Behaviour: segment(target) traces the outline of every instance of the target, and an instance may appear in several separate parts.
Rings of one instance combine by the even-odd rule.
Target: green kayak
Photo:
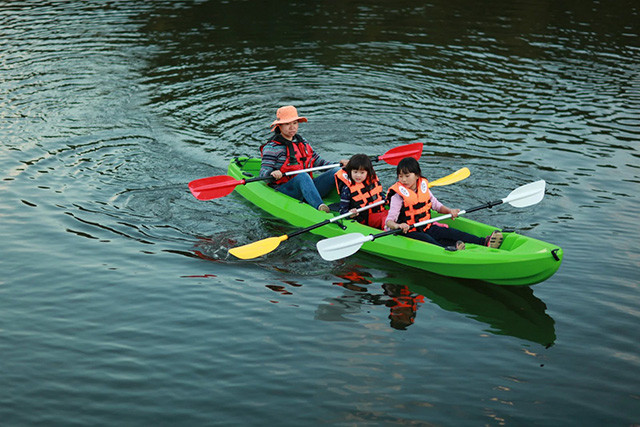
[[[363,251],[406,265],[446,276],[479,280],[502,285],[531,285],[546,280],[557,271],[561,263],[563,252],[558,246],[513,232],[503,231],[504,239],[500,248],[496,249],[470,244],[462,251],[448,251],[441,247],[398,235],[393,235],[367,242],[362,245]],[[297,227],[306,227],[329,219],[335,214],[321,212],[307,204],[275,191],[263,181],[236,186],[235,190],[243,197],[261,209],[276,217],[284,220]],[[312,230],[313,233],[326,237],[342,236],[349,233],[360,233],[366,235],[381,233],[379,230],[360,224],[352,220],[342,220],[341,224],[345,229],[333,223]],[[229,175],[237,180],[247,179],[258,176],[261,162],[258,158],[239,157],[231,161],[228,170]],[[453,227],[480,236],[488,235],[497,228],[459,216],[455,221],[447,220],[439,221]],[[325,200],[327,204],[335,203],[339,198],[336,192]],[[433,211],[433,216],[440,215]]]

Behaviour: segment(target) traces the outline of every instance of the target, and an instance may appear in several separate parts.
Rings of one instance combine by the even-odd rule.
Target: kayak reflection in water
[[[302,136],[298,134],[298,126],[300,122],[308,122],[307,118],[299,116],[295,107],[290,105],[279,108],[276,113],[276,119],[271,125],[271,131],[275,133],[260,148],[262,159],[259,177],[272,176],[276,182],[269,184],[278,191],[297,199],[302,200],[317,209],[329,213],[329,208],[322,200],[334,187],[334,176],[340,167],[332,168],[313,179],[311,173],[302,173],[291,175],[285,175],[286,173],[309,168],[331,164],[331,162],[322,159]],[[347,160],[341,160],[340,164],[346,164]]]

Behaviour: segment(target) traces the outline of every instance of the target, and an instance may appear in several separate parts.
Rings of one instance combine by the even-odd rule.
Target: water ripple
[[[0,125],[1,311],[3,368],[0,406],[8,424],[151,424],[155,422],[194,424],[313,424],[320,422],[451,423],[451,414],[472,424],[520,424],[567,420],[622,424],[637,422],[638,347],[633,334],[639,320],[637,236],[640,120],[637,8],[634,3],[582,5],[520,1],[481,3],[355,2],[257,5],[247,1],[34,2],[4,2],[0,7],[3,41],[0,53]],[[191,179],[224,174],[232,156],[257,154],[278,106],[294,103],[309,120],[300,130],[328,160],[363,152],[376,155],[402,143],[424,141],[423,166],[431,179],[467,165],[471,178],[433,193],[452,206],[466,207],[501,197],[518,185],[542,178],[549,184],[543,202],[528,209],[501,208],[474,214],[474,218],[562,244],[566,257],[560,272],[539,287],[514,289],[434,276],[361,254],[330,264],[315,252],[317,236],[307,235],[249,263],[229,256],[228,248],[292,230],[290,226],[256,210],[236,194],[205,202],[194,199],[186,186]],[[394,166],[378,167],[384,185],[394,182]],[[462,384],[451,379],[470,367],[475,367]]]

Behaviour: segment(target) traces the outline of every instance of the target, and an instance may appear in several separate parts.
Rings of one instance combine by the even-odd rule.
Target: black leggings
[[[433,223],[425,232],[417,231],[410,231],[405,236],[437,245],[443,247],[455,245],[458,240],[468,243],[472,243],[484,246],[485,244],[485,237],[480,237],[456,229],[439,226]]]

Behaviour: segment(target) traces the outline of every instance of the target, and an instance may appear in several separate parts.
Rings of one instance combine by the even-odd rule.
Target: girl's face
[[[281,135],[287,139],[288,140],[292,140],[298,130],[298,120],[291,122],[279,125],[280,131],[281,131]]]
[[[398,180],[402,185],[411,189],[415,191],[418,178],[418,177],[419,176],[412,172],[401,172],[398,176]]]
[[[351,177],[355,183],[360,183],[366,180],[368,173],[365,169],[359,168],[361,169],[355,170],[355,169],[351,171]]]

